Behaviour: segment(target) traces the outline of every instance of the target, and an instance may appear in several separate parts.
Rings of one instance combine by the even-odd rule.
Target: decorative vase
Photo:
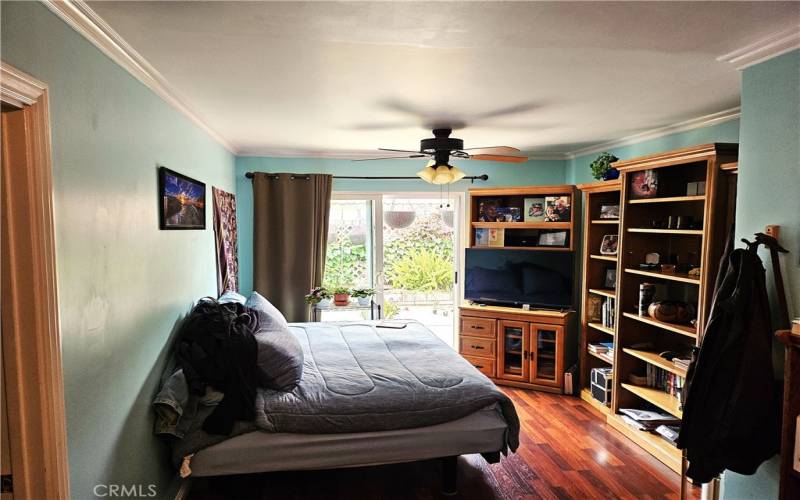
[[[331,303],[331,299],[327,298],[323,299],[321,299],[317,304],[317,308],[320,309],[326,309],[330,308]]]
[[[602,177],[603,181],[607,181],[612,180],[619,178],[620,174],[620,173],[616,168],[611,168],[605,171]]]
[[[370,305],[370,298],[368,297],[358,297],[357,299],[358,305],[362,307],[366,307]]]
[[[334,302],[336,306],[346,306],[349,304],[349,300],[350,296],[349,293],[335,293],[334,296]]]

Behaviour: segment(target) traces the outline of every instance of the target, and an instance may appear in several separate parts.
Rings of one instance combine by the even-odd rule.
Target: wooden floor
[[[461,456],[458,465],[458,496],[445,498],[440,492],[441,470],[439,461],[329,471],[272,473],[214,478],[196,485],[188,498],[195,500],[248,499],[415,499],[456,498],[476,500],[538,498],[552,499],[679,498],[679,476],[607,425],[603,416],[581,399],[518,389],[502,388],[515,402],[522,426],[521,444],[516,454],[503,458],[499,464],[488,465],[480,455]],[[699,488],[693,488],[688,498],[699,498]]]

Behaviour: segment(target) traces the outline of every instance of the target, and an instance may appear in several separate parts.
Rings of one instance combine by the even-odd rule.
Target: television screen
[[[524,304],[544,308],[572,308],[574,275],[573,254],[569,252],[467,248],[466,252],[465,269],[465,298],[473,302],[502,305],[520,306]]]

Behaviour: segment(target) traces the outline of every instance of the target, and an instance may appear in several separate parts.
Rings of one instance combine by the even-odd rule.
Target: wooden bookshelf
[[[602,205],[620,205],[620,180],[610,181],[578,185],[584,197],[584,206],[583,220],[590,222],[584,226],[583,245],[582,293],[581,297],[582,311],[581,319],[582,329],[580,340],[580,373],[581,397],[589,402],[606,414],[610,414],[610,408],[594,400],[589,390],[591,369],[614,366],[614,359],[606,353],[601,354],[592,352],[587,348],[590,343],[615,341],[616,331],[615,327],[605,326],[598,319],[589,317],[589,300],[616,300],[616,290],[607,288],[605,281],[606,269],[617,269],[618,255],[603,255],[599,254],[602,239],[605,234],[619,234],[620,219],[600,219]]]
[[[658,368],[674,376],[685,377],[687,371],[659,356],[658,352],[688,350],[699,343],[709,313],[718,264],[734,217],[735,203],[735,170],[722,170],[721,165],[736,163],[738,146],[734,144],[708,144],[685,149],[617,162],[612,165],[620,171],[620,216],[618,248],[619,258],[616,291],[617,300],[612,403],[607,419],[610,424],[675,471],[681,472],[681,453],[671,444],[657,435],[634,429],[621,420],[619,410],[623,408],[658,408],[678,418],[683,417],[679,399],[660,388],[632,384],[630,375],[645,376],[648,366]],[[697,318],[694,326],[663,322],[634,310],[639,298],[639,288],[642,283],[660,284],[655,300],[686,300],[697,306]],[[659,253],[662,263],[675,264],[689,263],[699,267],[699,276],[639,268],[648,253]],[[639,172],[652,169],[658,178],[657,196],[650,198],[636,198],[632,181]],[[689,216],[701,229],[653,229],[653,225],[663,226],[665,220],[673,216]],[[687,183],[705,181],[705,195],[687,195]]]

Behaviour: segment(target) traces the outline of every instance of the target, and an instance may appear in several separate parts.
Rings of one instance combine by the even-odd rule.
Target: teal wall
[[[57,258],[66,403],[71,496],[80,500],[93,498],[92,489],[96,483],[155,484],[161,497],[165,496],[173,474],[166,461],[165,449],[153,436],[151,403],[165,358],[165,348],[175,323],[198,297],[216,293],[214,242],[210,209],[206,211],[209,230],[201,231],[158,231],[156,165],[164,165],[207,183],[209,203],[211,185],[234,191],[234,157],[183,116],[132,77],[38,2],[2,2],[2,60],[49,84],[52,135]]]
[[[780,243],[791,252],[782,258],[782,273],[786,286],[791,318],[800,315],[800,49],[745,69],[742,76],[742,106],[737,205],[737,240],[742,237],[752,238],[753,233],[762,232],[767,224],[781,225]],[[778,461],[777,457],[761,466],[754,476],[744,476],[729,472],[724,475],[724,499],[761,499],[778,498]],[[771,262],[768,253],[762,251],[761,257],[765,264],[774,309],[776,303],[774,299]],[[782,349],[776,342],[776,360],[782,360]]]
[[[739,120],[732,120],[711,126],[673,134],[629,145],[611,148],[607,151],[622,159],[629,159],[637,157],[701,144],[717,142],[739,142]],[[589,165],[600,153],[591,154],[577,157],[569,161],[567,167],[567,182],[576,184],[594,182]]]
[[[425,161],[403,160],[388,160],[368,162],[311,158],[237,157],[236,162],[237,212],[239,239],[240,284],[242,290],[249,293],[252,289],[253,221],[252,182],[244,176],[248,171],[267,172],[317,173],[347,176],[414,176],[424,165]],[[544,161],[537,160],[519,164],[479,161],[452,162],[469,175],[489,175],[489,181],[472,184],[466,180],[451,186],[451,191],[465,191],[470,187],[565,184],[566,162],[562,160]],[[424,191],[439,192],[439,187],[417,180],[389,180],[383,181],[361,180],[334,180],[333,191],[380,192],[403,191]]]

